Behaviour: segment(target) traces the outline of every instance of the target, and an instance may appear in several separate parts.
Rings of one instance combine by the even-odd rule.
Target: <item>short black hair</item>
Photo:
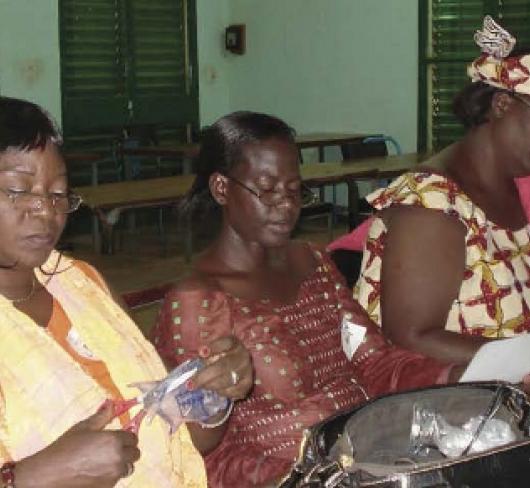
[[[481,81],[477,81],[468,84],[456,95],[453,101],[453,111],[458,120],[463,124],[466,129],[478,126],[488,121],[488,114],[491,107],[493,96],[499,92],[505,92],[506,90],[487,84]]]
[[[209,177],[216,172],[227,175],[241,162],[242,151],[245,145],[272,139],[279,139],[295,144],[295,131],[281,119],[267,114],[247,111],[237,111],[222,117],[202,132],[199,155],[196,161],[196,177],[191,189],[182,202],[181,209],[184,213],[192,212],[199,206],[211,207],[215,203],[209,192]]]
[[[47,143],[51,142],[59,146],[62,144],[62,136],[57,126],[48,113],[43,110],[40,106],[26,100],[0,96],[0,153],[4,152],[9,149],[14,149],[23,151],[27,151],[35,149],[44,149]]]

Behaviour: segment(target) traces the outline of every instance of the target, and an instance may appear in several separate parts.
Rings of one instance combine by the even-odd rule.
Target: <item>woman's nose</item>
[[[34,195],[33,200],[31,204],[31,208],[26,212],[35,215],[46,215],[46,216],[55,214],[55,209],[53,204],[52,199],[45,196],[40,196]]]

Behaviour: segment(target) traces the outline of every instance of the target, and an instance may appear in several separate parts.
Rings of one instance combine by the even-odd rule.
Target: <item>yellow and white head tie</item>
[[[485,16],[482,31],[477,31],[474,36],[475,41],[482,51],[481,56],[474,60],[468,68],[468,74],[473,82],[481,81],[489,85],[510,91],[530,95],[530,55],[514,56],[509,56],[517,40],[508,32],[496,23],[490,16]]]

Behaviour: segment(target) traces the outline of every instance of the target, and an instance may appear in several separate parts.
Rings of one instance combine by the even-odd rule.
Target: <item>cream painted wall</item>
[[[274,113],[284,118],[301,132],[316,130],[344,130],[388,133],[397,138],[406,150],[414,150],[416,142],[417,64],[417,0],[197,0],[200,108],[200,120],[203,125],[232,110],[249,109]],[[29,98],[44,106],[59,120],[60,116],[60,70],[59,57],[58,2],[54,0],[0,0],[0,94]],[[223,50],[224,27],[238,21],[247,24],[247,55],[235,56]]]
[[[418,8],[418,0],[230,0],[230,23],[245,23],[247,34],[247,53],[242,56],[231,55],[229,61],[229,88],[230,110],[247,109],[269,112],[284,118],[300,132],[323,130],[382,132],[396,137],[405,150],[412,151],[416,149]]]
[[[58,2],[54,0],[0,0],[0,94],[29,99],[43,105],[60,123],[61,111]],[[230,111],[229,96],[228,56],[223,47],[224,28],[229,22],[229,0],[197,0],[199,69],[200,111],[201,124],[208,124],[220,116]]]
[[[10,96],[29,99],[43,106],[60,122],[61,112],[60,81],[59,37],[58,22],[58,2],[54,0],[0,0],[0,94]]]
[[[199,113],[201,125],[207,125],[230,111],[230,105],[229,96],[230,92],[229,81],[229,55],[224,49],[224,30],[229,21],[229,0],[197,0],[197,35],[199,74]]]

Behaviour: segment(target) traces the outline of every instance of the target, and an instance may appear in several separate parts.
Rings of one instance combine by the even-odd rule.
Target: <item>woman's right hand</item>
[[[252,388],[254,375],[252,358],[249,352],[242,342],[236,336],[230,335],[219,338],[200,348],[199,353],[200,357],[204,359],[206,366],[193,377],[188,383],[189,388],[203,388],[211,390],[234,401],[246,398]]]
[[[131,474],[135,463],[140,458],[140,452],[137,446],[138,442],[137,436],[129,432],[118,430],[102,430],[114,418],[113,405],[108,401],[94,415],[75,425],[49,446],[35,454],[20,461],[16,466],[15,476],[17,488],[38,486],[42,488],[110,488],[115,486],[119,479]]]

